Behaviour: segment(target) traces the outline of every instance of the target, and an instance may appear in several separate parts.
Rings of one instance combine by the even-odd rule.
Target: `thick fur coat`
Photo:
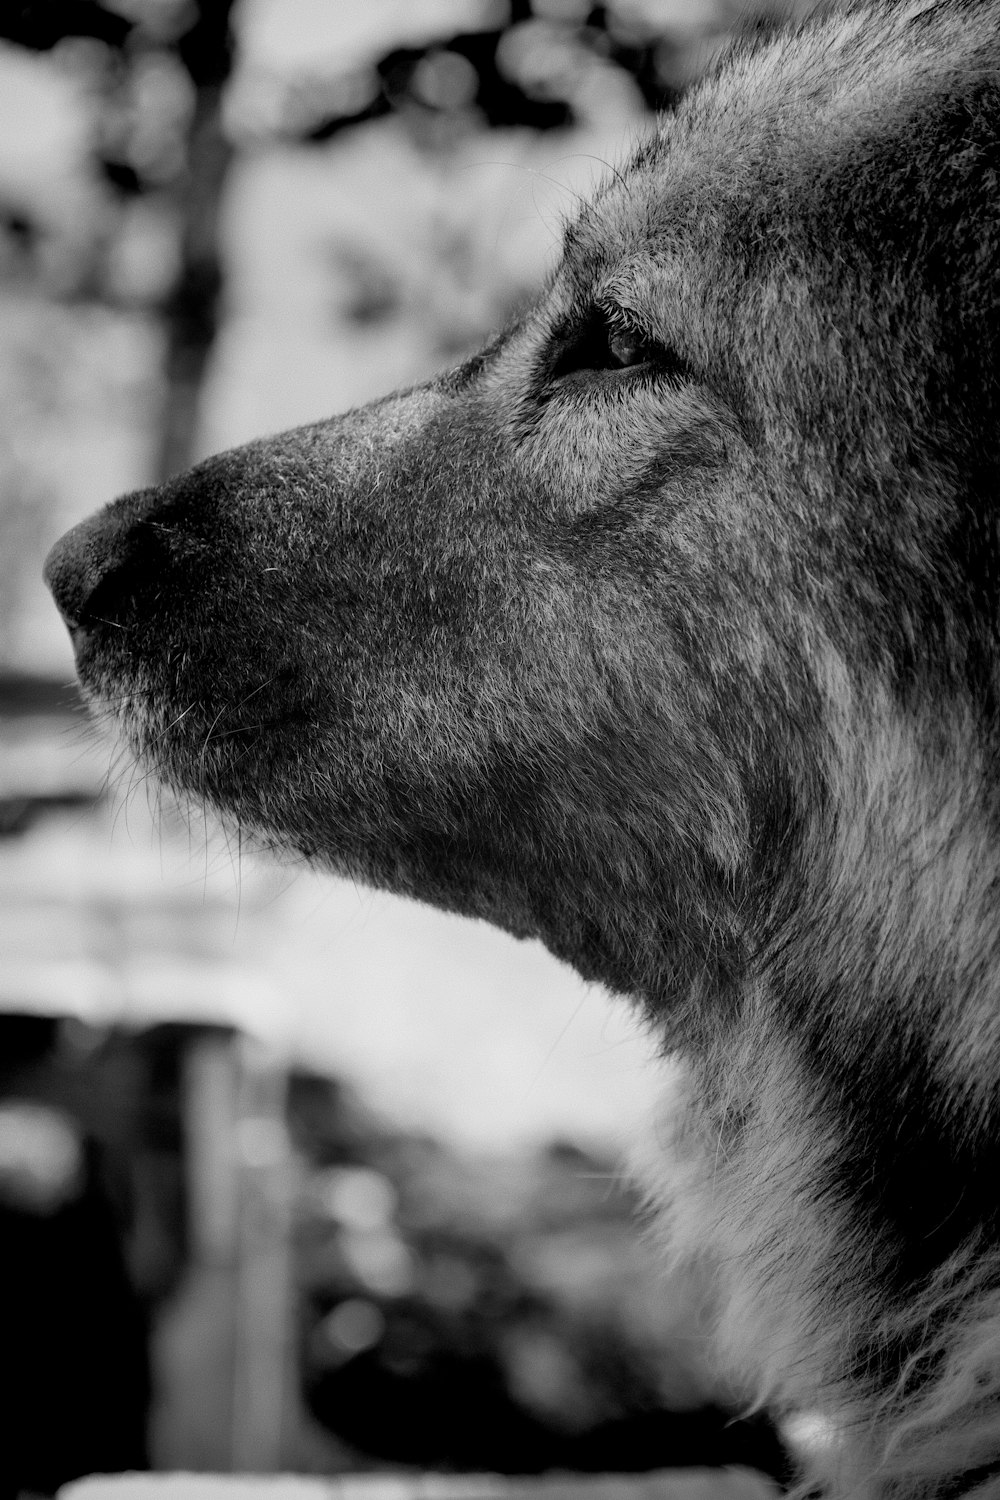
[[[713,1270],[719,1349],[765,1403],[821,1413],[833,1435],[824,1477],[836,1496],[1000,1496],[1000,683],[1000,381],[1000,10],[968,0],[902,0],[836,9],[796,29],[736,46],[567,227],[561,263],[534,309],[458,371],[345,416],[218,456],[159,489],[124,498],[62,539],[48,561],[48,579],[73,633],[83,686],[145,766],[260,839],[357,878],[538,937],[579,971],[634,999],[683,1063],[685,1084],[655,1143],[657,1190],[671,1243]]]

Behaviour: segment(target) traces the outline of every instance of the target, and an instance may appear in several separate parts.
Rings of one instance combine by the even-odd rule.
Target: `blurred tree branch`
[[[177,36],[146,34],[142,22],[134,22],[93,0],[26,0],[0,8],[0,36],[33,51],[49,51],[68,38],[86,38],[105,44],[116,56],[124,78],[153,47],[169,47],[193,84],[194,104],[186,134],[183,169],[166,189],[173,202],[179,249],[177,269],[157,307],[165,328],[164,401],[154,472],[159,479],[188,466],[193,454],[201,388],[219,323],[223,276],[218,232],[220,203],[232,152],[221,126],[222,94],[233,64],[233,44],[230,25],[233,0],[205,0],[176,11],[179,17],[194,13],[190,25]],[[140,196],[152,187],[126,155],[109,157],[98,162],[102,174],[121,197]]]
[[[195,88],[195,104],[189,129],[186,172],[177,187],[180,224],[180,254],[177,274],[163,304],[167,341],[165,362],[166,396],[157,465],[157,478],[164,478],[188,466],[192,457],[202,383],[219,325],[223,279],[219,234],[219,218],[224,185],[233,151],[221,128],[221,105],[223,90],[232,68],[233,48],[230,24],[233,0],[200,0],[196,22],[178,39],[177,52]]]

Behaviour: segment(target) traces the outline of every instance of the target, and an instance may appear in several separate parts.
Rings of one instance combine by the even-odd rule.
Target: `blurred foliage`
[[[554,1468],[593,1472],[704,1464],[744,1463],[781,1477],[786,1472],[783,1451],[766,1420],[743,1421],[712,1403],[701,1365],[700,1291],[690,1279],[658,1280],[651,1249],[636,1235],[637,1200],[613,1160],[559,1141],[538,1152],[479,1157],[462,1155],[432,1138],[389,1130],[361,1108],[342,1085],[301,1073],[292,1078],[289,1125],[305,1168],[297,1219],[295,1262],[301,1309],[301,1369],[306,1398],[313,1415],[340,1439],[372,1457],[424,1467],[532,1474]]]
[[[669,107],[697,64],[698,44],[727,30],[730,16],[711,0],[686,5],[680,0],[616,0],[594,5],[587,0],[510,0],[509,4],[466,5],[467,23],[451,32],[431,13],[425,31],[437,21],[441,32],[416,46],[392,41],[392,16],[387,16],[387,41],[381,46],[375,21],[368,57],[349,56],[341,66],[307,67],[290,76],[255,76],[244,103],[244,124],[260,132],[319,142],[344,129],[391,112],[457,117],[467,128],[521,126],[542,130],[571,126],[587,113],[587,98],[608,70],[619,70],[635,82],[648,109]],[[0,36],[32,50],[60,50],[84,67],[142,72],[154,51],[161,70],[176,63],[196,86],[225,79],[229,60],[227,37],[230,5],[221,0],[141,0],[104,6],[96,0],[28,0],[8,6],[0,17]],[[99,158],[114,182],[125,191],[138,191],[158,177],[139,138],[167,122],[171,104],[133,120],[133,138],[126,132]]]
[[[320,142],[382,116],[396,115],[423,146],[437,150],[464,132],[501,128],[568,129],[587,120],[601,95],[627,86],[649,110],[668,107],[730,22],[720,0],[617,0],[596,6],[576,0],[511,0],[511,4],[467,5],[464,12],[481,23],[400,46],[372,29],[367,57],[353,49],[293,68],[265,66],[258,55],[236,68],[225,107],[226,134],[237,147],[268,141]],[[191,188],[196,168],[198,94],[225,85],[233,70],[235,40],[230,23],[241,19],[228,0],[120,0],[112,6],[90,0],[23,0],[0,9],[0,36],[20,48],[49,54],[89,117],[88,169],[102,212],[91,216],[89,243],[76,243],[76,275],[61,291],[154,303],[164,292],[177,258],[151,242],[170,238],[146,215],[132,223],[122,209],[132,200]],[[45,241],[53,231],[36,205],[21,200],[0,181],[0,234],[7,274],[34,258],[45,275]],[[157,268],[138,286],[121,263],[138,258]],[[142,256],[131,257],[114,242],[137,235],[145,238]]]

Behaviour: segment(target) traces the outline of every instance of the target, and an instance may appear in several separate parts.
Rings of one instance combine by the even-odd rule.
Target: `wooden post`
[[[240,1206],[236,1304],[236,1345],[232,1421],[232,1467],[237,1473],[275,1473],[281,1471],[292,1393],[294,1347],[293,1338],[291,1244],[294,1191],[294,1161],[285,1120],[287,1081],[285,1070],[250,1038],[242,1038],[237,1133],[239,1164]]]
[[[233,1374],[236,1355],[236,1286],[239,1216],[237,1156],[238,1041],[230,1030],[193,1028],[185,1049],[181,1080],[188,1236],[188,1261],[183,1282],[159,1324],[153,1348],[157,1390],[151,1439],[155,1465],[226,1472],[232,1466]]]

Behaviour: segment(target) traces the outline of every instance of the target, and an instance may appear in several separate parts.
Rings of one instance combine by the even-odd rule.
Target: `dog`
[[[987,0],[852,0],[800,24],[737,43],[566,227],[560,263],[535,306],[458,370],[354,412],[214,457],[161,487],[122,498],[56,543],[46,576],[71,631],[85,694],[145,767],[262,843],[369,883],[537,938],[581,973],[632,999],[681,1066],[683,1085],[656,1133],[656,1196],[674,1250],[711,1271],[719,1356],[775,1412],[817,1412],[829,1437],[817,1476],[832,1496],[1000,1496],[1000,677],[1000,10]]]

